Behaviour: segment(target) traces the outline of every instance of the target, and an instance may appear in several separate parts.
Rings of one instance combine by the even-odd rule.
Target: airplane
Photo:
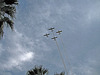
[[[60,30],[55,33],[58,33],[60,35],[62,31],[63,30]]]
[[[56,28],[53,27],[51,28],[47,29],[52,31]]]
[[[56,37],[57,39],[56,35],[55,37],[51,38],[52,39],[56,41]]]
[[[44,36],[49,37],[47,36],[51,34],[45,34]]]

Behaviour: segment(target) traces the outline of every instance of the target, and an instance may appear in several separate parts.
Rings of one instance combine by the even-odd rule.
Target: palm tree
[[[0,37],[3,37],[4,30],[3,32],[4,25],[10,26],[10,27],[13,31],[13,27],[14,21],[13,23],[13,18],[15,18],[14,14],[16,13],[16,9],[15,5],[19,4],[18,3],[18,1],[16,0],[0,0]]]
[[[48,72],[48,70],[44,68],[42,68],[42,66],[37,67],[39,66],[35,66],[35,68],[33,69],[28,71],[27,74],[28,75],[46,75]]]

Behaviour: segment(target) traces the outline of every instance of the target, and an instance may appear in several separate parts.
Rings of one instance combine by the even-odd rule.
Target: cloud
[[[0,46],[0,56],[2,53],[3,49],[1,43]]]
[[[72,73],[75,75],[91,75],[89,74],[99,75],[98,67],[97,67],[99,60],[99,51],[100,47],[98,47],[100,41],[98,41],[100,37],[99,34],[100,27],[99,24],[100,24],[99,19],[99,9],[100,3],[99,5],[99,0],[93,1],[87,0],[83,1],[77,0],[76,1],[72,0],[68,1],[64,0],[47,0],[43,1],[33,0],[26,0],[24,1],[22,0],[17,10],[18,11],[15,23],[15,32],[11,32],[10,30],[6,29],[5,30],[7,33],[4,34],[4,39],[1,41],[0,46],[0,59],[1,59],[0,63],[2,71],[7,70],[15,72],[15,68],[17,68],[16,71],[20,70],[21,71],[23,67],[23,71],[33,68],[33,66],[37,64],[42,65],[49,69],[52,73],[55,72],[64,70],[61,59],[60,59],[55,43],[50,39],[52,36],[49,38],[45,38],[42,36],[46,33],[52,33],[47,30],[50,27],[55,27],[55,31],[60,29],[64,32],[61,35],[65,45],[65,47],[68,51],[67,55],[71,58],[70,59],[72,66]],[[63,49],[62,45],[58,37],[58,42],[62,50],[63,51],[61,52],[66,54],[63,50]]]
[[[34,54],[31,52],[26,52],[28,53],[24,53],[15,57],[10,57],[6,63],[4,64],[3,65],[4,68],[9,70],[10,69],[16,68],[20,69],[21,68],[20,65],[22,65],[26,62],[27,62],[31,61],[34,57]]]
[[[69,75],[71,75],[75,74],[75,75],[79,74],[78,75],[82,74],[80,75],[99,75],[99,74],[98,70],[93,66],[96,65],[98,61],[93,60],[95,61],[92,60],[88,60],[88,62],[84,63],[80,63],[79,65],[75,67],[75,65],[72,69],[72,74]]]
[[[91,3],[93,2],[89,3],[89,4],[88,8],[84,9],[84,14],[82,15],[84,15],[83,19],[84,17],[83,22],[84,20],[84,25],[82,25],[88,28],[92,26],[94,22],[95,22],[95,23],[99,21],[100,13],[99,15],[100,11],[99,8],[100,10],[99,6],[100,8],[100,2],[98,1],[94,1],[96,2]]]
[[[34,52],[30,49],[32,48],[28,48],[23,45],[25,45],[24,42],[28,42],[29,40],[26,38],[24,38],[26,41],[23,42],[23,38],[22,34],[17,32],[18,31],[11,33],[13,34],[6,35],[9,36],[5,39],[4,43],[5,42],[6,47],[4,47],[4,44],[0,44],[1,45],[3,45],[2,48],[0,46],[0,50],[4,52],[0,54],[2,55],[0,56],[4,56],[2,57],[0,57],[1,59],[0,64],[3,64],[1,66],[2,68],[0,68],[1,69],[3,68],[4,69],[13,69],[14,67],[18,67],[17,66],[22,64],[22,62],[31,61],[33,58],[34,60]],[[12,36],[12,38],[9,37]],[[29,43],[31,43],[30,41]]]
[[[53,1],[52,0],[50,1],[43,1],[37,2],[39,1],[32,2],[36,4],[32,6],[31,5],[30,9],[33,8],[32,12],[30,12],[29,19],[33,25],[34,26],[35,26],[37,33],[41,33],[40,32],[43,28],[43,26],[45,30],[44,31],[45,33],[46,27],[45,29],[45,24],[47,28],[51,27],[55,27],[61,29],[63,29],[63,34],[65,35],[62,35],[65,44],[67,49],[68,49],[69,56],[71,59],[72,64],[74,64],[73,67],[76,67],[77,65],[85,63],[86,59],[92,57],[90,54],[92,48],[95,47],[96,47],[98,38],[99,38],[99,32],[98,28],[99,28],[98,24],[100,23],[96,24],[98,22],[99,18],[99,5],[100,5],[98,0],[96,2],[94,1],[79,1],[81,0],[73,1],[74,0],[68,1],[64,1],[66,0],[60,1],[62,0],[56,1],[57,0]],[[96,73],[94,67],[89,66],[89,64],[91,64],[91,61],[90,63],[82,65],[77,68],[78,69],[74,71],[78,72],[76,74],[80,73],[81,74],[90,75],[92,73]],[[60,63],[59,55],[57,58],[57,54],[56,47],[53,42],[50,42],[50,40],[45,42],[49,42],[52,50],[51,53],[52,55],[50,56],[48,55],[49,58],[53,57],[52,61],[50,61],[50,64],[56,64],[61,63],[60,66],[63,66],[61,62]],[[45,61],[47,61],[48,62],[50,60],[45,59]],[[60,45],[62,44],[59,41]],[[82,74],[81,71],[81,70],[83,70]],[[94,55],[93,57],[96,58]],[[40,31],[37,30],[40,29]],[[57,60],[56,61],[56,62],[53,61]],[[92,54],[94,54],[93,52]],[[55,46],[52,46],[53,45]],[[57,62],[59,63],[56,63]]]
[[[1,75],[13,75],[11,73],[7,72],[3,71],[5,72],[0,72]]]
[[[44,50],[45,51],[48,51],[49,50],[47,46],[46,47],[46,43],[41,40],[43,39],[36,38],[32,39],[34,38],[28,37],[24,34],[20,33],[15,29],[15,30],[16,31],[12,32],[8,30],[10,32],[6,32],[8,33],[4,35],[3,43],[0,43],[0,55],[1,55],[0,59],[1,59],[0,63],[1,67],[0,70],[2,71],[1,73],[4,71],[8,70],[9,71],[13,70],[14,71],[16,70],[14,69],[22,71],[28,69],[29,66],[32,65],[37,62],[37,60],[41,59],[43,55]],[[5,45],[7,46],[4,46]]]

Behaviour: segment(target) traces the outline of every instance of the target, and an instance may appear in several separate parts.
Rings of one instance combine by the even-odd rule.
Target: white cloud
[[[3,64],[3,66],[6,70],[7,69],[20,68],[18,67],[22,65],[26,62],[28,62],[32,60],[33,58],[34,60],[34,56],[33,52],[26,52],[28,53],[23,53],[19,55],[14,57],[10,57],[7,62]]]
[[[21,33],[19,33],[16,31],[17,32],[13,32],[13,34],[11,34],[7,35],[7,38],[5,39],[6,45],[6,47],[2,46],[1,48],[0,46],[0,50],[1,50],[4,52],[0,54],[3,55],[5,59],[4,60],[1,56],[1,60],[0,64],[2,64],[1,67],[3,68],[0,68],[0,69],[4,68],[2,69],[14,69],[12,68],[19,66],[17,65],[21,66],[19,65],[24,65],[25,62],[29,62],[33,60],[34,58],[35,53],[34,52],[34,47],[33,50],[31,46],[32,46],[35,44],[31,42],[33,41],[30,41],[30,39],[26,37],[23,37]],[[12,38],[9,37],[12,36]],[[0,44],[0,45],[4,45],[2,44]],[[27,46],[28,44],[29,46],[30,47]]]
[[[31,52],[27,53],[23,55],[22,54],[20,58],[19,56],[20,60],[21,61],[27,61],[31,60],[32,57],[33,59],[33,54],[34,53]]]
[[[30,65],[34,64],[35,61],[41,58],[42,58],[43,54],[44,51],[48,51],[49,50],[47,46],[46,47],[46,43],[41,40],[43,39],[37,39],[39,38],[33,39],[35,38],[30,38],[21,33],[19,33],[16,29],[15,31],[10,33],[8,32],[7,31],[7,35],[4,36],[4,40],[3,40],[5,43],[6,47],[5,47],[1,45],[5,45],[1,43],[0,45],[1,55],[2,56],[4,56],[4,60],[1,56],[0,60],[1,59],[0,63],[1,67],[0,70],[13,70],[15,68],[18,70],[25,70],[27,67],[28,69],[28,64],[26,63],[30,63]],[[42,51],[41,52],[41,53],[38,52]],[[3,54],[2,52],[3,50]],[[23,67],[24,69],[22,69]]]

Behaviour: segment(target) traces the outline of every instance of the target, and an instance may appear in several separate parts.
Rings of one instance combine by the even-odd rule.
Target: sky
[[[19,0],[19,5],[17,6],[16,19],[13,21],[15,22],[14,27],[14,31],[11,31],[11,29],[6,27],[4,29],[4,35],[3,39],[0,40],[0,75],[26,75],[27,71],[31,69],[36,65],[43,65],[43,67],[49,70],[49,74],[59,73],[65,70],[55,42],[51,38],[53,37],[52,32],[48,31],[48,28],[53,27],[55,27],[54,33],[58,38],[57,37],[57,42],[61,51],[64,60],[70,75],[100,75],[100,47],[100,0]],[[62,34],[60,36],[56,34],[56,30],[57,32],[58,30],[62,30]],[[50,37],[47,38],[42,35],[47,34],[45,33],[50,33]],[[68,59],[65,59],[67,55]],[[70,62],[70,65],[67,63]],[[63,45],[62,43],[63,40]]]

